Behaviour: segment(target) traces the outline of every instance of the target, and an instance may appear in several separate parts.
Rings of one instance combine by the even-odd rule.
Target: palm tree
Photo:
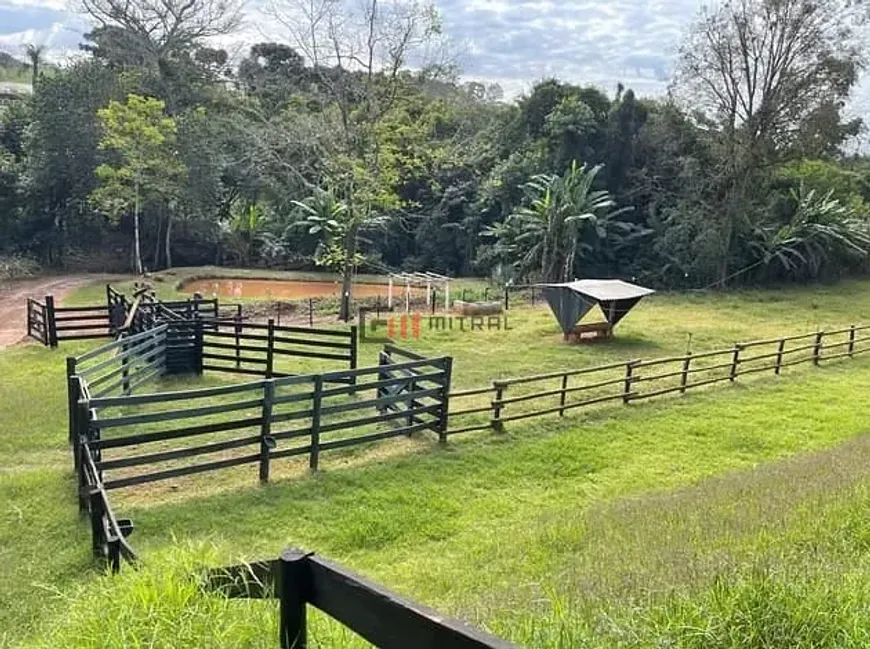
[[[509,216],[503,224],[497,224],[483,234],[498,239],[497,248],[503,252],[509,251],[522,274],[535,273],[544,281],[571,281],[578,258],[588,254],[606,240],[613,229],[631,230],[633,226],[616,218],[632,208],[616,208],[616,203],[607,191],[592,189],[596,177],[604,165],[592,167],[575,161],[563,176],[540,174],[532,177],[523,187],[526,194],[526,205]]]
[[[831,260],[866,257],[870,251],[870,226],[866,219],[858,218],[853,209],[833,197],[833,189],[824,195],[817,194],[816,190],[808,190],[801,184],[798,190],[791,190],[791,197],[795,205],[795,211],[790,221],[779,227],[761,227],[756,230],[756,240],[752,245],[761,255],[760,263],[767,266],[776,261],[786,272],[795,272],[805,268],[812,277],[817,277],[825,263]]]
[[[39,68],[41,61],[44,45],[37,45],[29,44],[25,46],[25,51],[31,63],[32,79],[32,86],[35,90],[37,84],[39,73]]]

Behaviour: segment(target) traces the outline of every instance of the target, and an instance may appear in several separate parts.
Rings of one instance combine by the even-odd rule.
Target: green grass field
[[[89,529],[77,516],[66,431],[63,358],[88,346],[66,345],[58,352],[27,344],[0,352],[0,500],[3,504],[0,531],[0,646],[89,647],[276,647],[274,605],[227,601],[200,592],[189,576],[197,567],[272,556],[292,544],[316,551],[442,611],[464,618],[527,647],[867,647],[870,605],[870,526],[863,515],[870,500],[870,412],[862,399],[870,380],[870,359],[866,356],[813,368],[800,365],[778,378],[766,376],[675,398],[511,424],[503,436],[486,432],[453,439],[445,449],[423,439],[346,458],[325,456],[321,473],[287,475],[262,488],[253,474],[213,473],[186,482],[111,493],[117,510],[137,523],[131,542],[144,558],[144,568],[115,578],[101,576],[90,560]],[[736,342],[870,322],[870,282],[850,281],[831,286],[726,294],[658,295],[644,302],[620,326],[613,342],[566,346],[548,310],[523,307],[509,312],[510,331],[423,333],[401,344],[424,353],[455,356],[454,385],[475,388],[495,378],[684,353],[690,334],[695,351],[726,347]],[[315,616],[314,647],[366,646],[336,625]],[[94,286],[70,298],[85,303],[103,289]],[[380,345],[364,344],[360,359],[372,362]]]

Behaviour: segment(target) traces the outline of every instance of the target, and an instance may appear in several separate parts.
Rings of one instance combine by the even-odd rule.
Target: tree
[[[102,0],[80,0],[80,10],[87,14],[98,27],[111,38],[107,42],[118,44],[121,40],[127,44],[134,43],[141,61],[167,59],[196,49],[207,39],[226,35],[238,28],[241,20],[240,5],[234,0]]]
[[[762,174],[810,137],[825,133],[835,138],[836,147],[851,130],[829,126],[831,107],[838,114],[856,81],[862,60],[851,33],[849,4],[835,0],[727,0],[712,9],[704,10],[682,46],[674,91],[690,109],[703,112],[709,120],[710,132],[719,144],[719,169],[713,172],[721,180],[720,207],[711,217],[717,217],[720,242],[719,281],[723,286],[729,275],[729,262],[742,219],[753,210],[749,207],[753,194],[757,195]],[[820,115],[827,115],[827,127],[820,129]]]
[[[101,185],[90,195],[94,206],[115,221],[132,210],[134,237],[134,269],[139,275],[143,273],[140,239],[140,214],[144,204],[172,196],[177,190],[177,182],[186,170],[179,161],[175,150],[176,124],[174,119],[165,115],[165,103],[157,99],[130,94],[125,103],[111,101],[107,108],[98,110],[98,117],[104,129],[104,134],[100,142],[100,149],[116,152],[118,165],[102,164],[94,172]]]
[[[380,0],[365,0],[355,5],[329,0],[292,0],[272,7],[273,16],[288,30],[292,44],[310,63],[317,105],[314,112],[320,120],[324,163],[321,184],[331,187],[347,205],[347,229],[343,244],[341,320],[349,320],[354,262],[357,257],[358,234],[369,222],[381,219],[384,210],[398,207],[399,201],[395,191],[396,172],[384,141],[383,122],[403,102],[412,77],[406,68],[411,65],[432,71],[430,53],[437,48],[440,22],[434,5],[412,0],[405,2],[384,2]]]
[[[39,68],[42,58],[42,54],[44,49],[44,45],[37,45],[29,44],[25,46],[25,50],[31,65],[32,86],[35,90],[39,75]]]
[[[485,235],[497,238],[497,245],[508,254],[510,260],[522,274],[532,273],[544,282],[566,282],[574,279],[577,259],[591,252],[599,242],[607,241],[610,229],[618,229],[629,233],[634,227],[616,218],[632,208],[616,209],[615,203],[607,191],[593,191],[593,182],[603,166],[590,167],[578,165],[575,161],[564,175],[536,175],[523,186],[527,196],[527,204],[509,217],[504,224],[497,224],[488,230]]]

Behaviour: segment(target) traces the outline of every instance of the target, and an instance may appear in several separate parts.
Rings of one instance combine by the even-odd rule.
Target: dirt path
[[[26,311],[26,301],[28,297],[42,300],[47,295],[53,295],[58,305],[73,290],[81,286],[101,280],[114,279],[104,275],[92,274],[88,275],[72,275],[31,280],[13,281],[0,289],[0,348],[20,342],[27,336]]]

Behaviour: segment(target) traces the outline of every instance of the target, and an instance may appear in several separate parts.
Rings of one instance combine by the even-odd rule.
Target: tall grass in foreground
[[[195,649],[273,649],[278,646],[278,603],[276,599],[265,600],[231,599],[204,587],[204,572],[219,565],[214,547],[203,544],[183,544],[152,555],[136,570],[128,569],[119,575],[105,574],[64,594],[58,594],[65,612],[24,646],[34,649]],[[334,621],[312,610],[309,614],[309,647],[369,647],[360,638]]]

